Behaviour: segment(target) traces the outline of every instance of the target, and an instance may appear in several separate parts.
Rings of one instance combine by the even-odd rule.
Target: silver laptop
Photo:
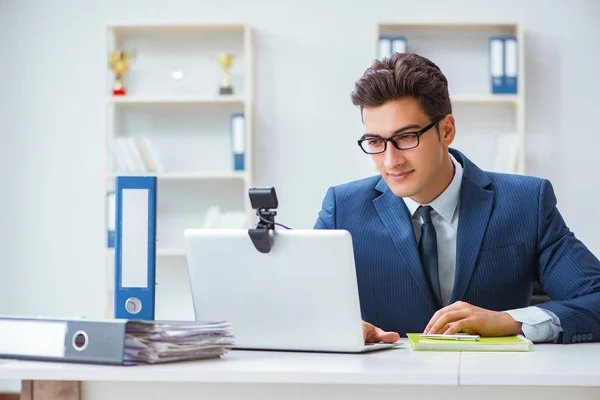
[[[261,253],[254,246],[246,229],[189,229],[184,231],[186,254],[196,320],[225,320],[230,322],[235,335],[235,349],[248,349],[335,352],[362,352],[400,346],[397,344],[364,344],[351,234],[344,230],[284,230],[279,228],[271,232],[272,248],[269,253]]]

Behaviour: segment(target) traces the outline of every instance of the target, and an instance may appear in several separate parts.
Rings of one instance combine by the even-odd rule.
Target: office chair
[[[530,305],[534,305],[539,304],[546,302],[550,300],[549,296],[545,294],[543,290],[537,281],[534,283],[531,300],[530,301]]]

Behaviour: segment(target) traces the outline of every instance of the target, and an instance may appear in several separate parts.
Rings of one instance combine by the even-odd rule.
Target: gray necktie
[[[419,244],[419,251],[423,268],[431,289],[434,298],[437,302],[438,308],[442,307],[441,293],[440,289],[438,271],[438,262],[437,243],[436,232],[430,214],[432,209],[431,206],[420,206],[417,211],[423,219],[423,223],[421,227],[421,238]]]

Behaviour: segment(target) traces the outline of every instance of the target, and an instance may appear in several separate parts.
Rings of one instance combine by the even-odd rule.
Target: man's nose
[[[404,164],[405,160],[404,154],[402,150],[398,150],[393,144],[387,142],[387,147],[384,153],[384,165],[387,169],[391,169],[400,164]]]

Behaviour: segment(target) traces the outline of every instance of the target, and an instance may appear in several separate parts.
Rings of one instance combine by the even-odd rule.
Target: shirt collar
[[[454,165],[455,169],[453,178],[448,187],[436,198],[428,204],[449,223],[451,223],[458,205],[460,197],[460,192],[463,173],[463,166],[455,159],[453,155],[449,153],[449,155]],[[410,212],[411,217],[414,216],[416,211],[421,204],[407,197],[402,197],[405,203]]]

